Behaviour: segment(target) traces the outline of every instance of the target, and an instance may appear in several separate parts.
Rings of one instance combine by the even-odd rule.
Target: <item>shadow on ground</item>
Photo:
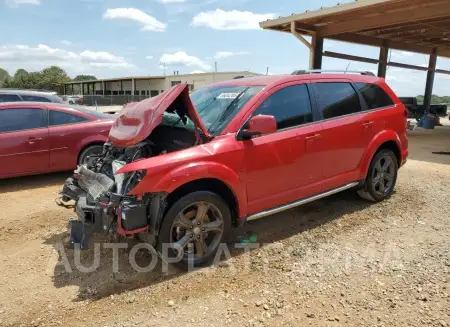
[[[0,179],[0,193],[17,192],[17,191],[30,190],[46,187],[54,186],[59,185],[62,187],[66,179],[71,176],[71,171],[66,171],[64,172],[59,172],[55,173],[38,175],[18,177],[5,179]]]
[[[129,262],[128,250],[119,250],[118,272],[113,272],[112,250],[100,246],[100,264],[94,272],[83,273],[75,269],[74,251],[64,247],[63,255],[67,256],[67,260],[73,272],[68,272],[62,264],[55,265],[53,280],[55,287],[59,288],[74,285],[79,287],[78,300],[83,300],[87,299],[96,300],[112,295],[156,284],[165,280],[174,279],[189,272],[182,271],[171,265],[167,273],[162,273],[161,260],[159,260],[155,268],[150,272],[141,273],[134,270]],[[251,222],[238,229],[233,230],[232,242],[229,246],[232,257],[240,256],[244,253],[244,249],[234,249],[233,246],[239,237],[250,231],[258,237],[257,241],[261,246],[282,240],[328,223],[345,215],[361,211],[371,204],[361,200],[354,191],[346,191],[292,210]],[[44,242],[53,245],[58,252],[58,261],[61,263],[63,258],[60,247],[67,235],[63,233],[51,237]],[[151,261],[151,257],[146,249],[138,252],[135,258],[137,264],[142,267],[148,266]],[[87,266],[91,265],[94,261],[94,249],[81,251],[81,262]],[[102,236],[93,240],[99,243],[110,241]],[[133,239],[127,248],[131,248],[136,243]]]

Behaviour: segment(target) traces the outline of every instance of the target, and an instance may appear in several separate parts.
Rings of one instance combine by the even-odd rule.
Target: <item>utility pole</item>
[[[215,71],[217,74],[217,69],[218,65],[216,61],[215,63]]]
[[[269,67],[267,65],[266,70],[266,75],[268,75],[269,71]]]
[[[164,71],[164,76],[166,76],[166,63],[163,63]]]

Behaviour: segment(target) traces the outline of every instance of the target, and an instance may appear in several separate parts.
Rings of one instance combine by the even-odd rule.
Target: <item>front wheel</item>
[[[357,192],[363,198],[370,201],[377,202],[383,201],[392,194],[396,184],[398,171],[398,165],[396,156],[391,150],[383,149],[376,154],[373,159],[369,168],[364,186],[365,187]]]
[[[210,262],[214,257],[221,243],[226,239],[231,228],[231,214],[227,204],[220,196],[214,193],[206,191],[198,191],[189,194],[176,201],[168,211],[163,220],[159,234],[158,247],[161,253],[166,253],[172,262],[177,261],[178,264],[184,268],[191,266],[196,267],[204,265]]]

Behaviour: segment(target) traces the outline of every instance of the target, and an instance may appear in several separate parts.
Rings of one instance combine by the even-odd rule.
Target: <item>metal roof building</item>
[[[427,71],[427,78],[425,94],[425,107],[430,106],[435,73],[450,74],[450,71],[436,69],[437,56],[450,58],[450,0],[361,0],[317,10],[266,21],[260,23],[261,28],[276,31],[290,33],[296,37],[310,49],[310,69],[321,69],[323,56],[378,64],[378,76],[385,77],[387,65],[397,67]],[[324,39],[328,39],[378,47],[380,48],[379,59],[366,58],[343,54],[323,51]],[[429,67],[423,67],[388,61],[389,49],[409,51],[429,55]],[[310,36],[311,42],[303,37]]]
[[[178,74],[162,76],[137,76],[101,79],[90,81],[74,81],[66,83],[64,87],[64,95],[72,94],[91,95],[126,95],[155,96],[162,92],[179,83],[188,83],[191,90],[203,87],[212,83],[232,79],[241,76],[254,76],[259,74],[247,71],[240,71],[236,72],[213,72],[189,74]]]

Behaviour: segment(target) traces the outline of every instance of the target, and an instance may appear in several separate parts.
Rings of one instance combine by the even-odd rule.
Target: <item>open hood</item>
[[[181,119],[190,118],[196,127],[196,132],[199,128],[207,138],[210,136],[200,119],[189,97],[188,84],[178,84],[157,96],[138,102],[129,103],[122,108],[110,131],[109,138],[113,145],[117,147],[125,147],[134,145],[142,141],[148,137],[156,126],[162,122],[164,112],[175,112],[179,115]]]

